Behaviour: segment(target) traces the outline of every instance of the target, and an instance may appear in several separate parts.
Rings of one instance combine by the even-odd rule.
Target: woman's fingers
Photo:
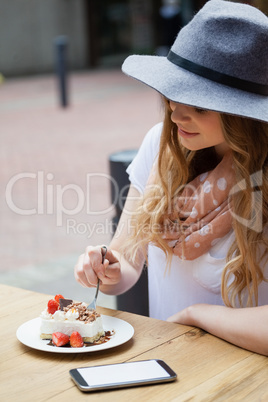
[[[92,287],[96,286],[99,278],[102,284],[112,284],[116,283],[120,280],[121,276],[120,264],[118,260],[111,250],[108,249],[106,255],[104,262],[103,260],[103,255],[102,246],[92,247],[90,246],[86,248],[86,252],[80,256],[77,263],[75,267],[74,275],[76,280],[83,286],[88,287]]]
[[[76,281],[85,287],[90,287],[91,285],[88,281],[85,273],[83,264],[84,260],[84,254],[83,254],[81,255],[80,255],[74,269],[74,274]]]

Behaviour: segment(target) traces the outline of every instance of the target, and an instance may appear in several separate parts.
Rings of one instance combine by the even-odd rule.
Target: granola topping
[[[66,313],[70,310],[75,310],[77,311],[79,315],[77,318],[78,321],[82,321],[86,323],[88,323],[92,322],[96,320],[96,318],[100,317],[100,314],[98,313],[94,310],[88,310],[86,304],[81,302],[72,302],[71,304],[66,307],[64,307],[64,312]]]

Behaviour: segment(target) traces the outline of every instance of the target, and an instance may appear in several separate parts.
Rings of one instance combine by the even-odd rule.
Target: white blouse
[[[154,318],[165,320],[170,316],[192,304],[199,303],[204,303],[222,305],[224,304],[221,296],[221,277],[223,269],[225,265],[227,253],[235,234],[231,232],[221,240],[206,253],[193,261],[183,261],[178,256],[173,256],[169,272],[166,269],[166,260],[164,252],[159,248],[153,245],[149,245],[148,250],[148,272],[149,294],[149,308],[150,316]],[[137,155],[127,169],[131,183],[139,192],[143,193],[153,164],[156,160],[158,155],[160,138],[163,124],[159,123],[150,130],[145,137]],[[264,281],[259,288],[259,305],[268,304],[268,284]]]

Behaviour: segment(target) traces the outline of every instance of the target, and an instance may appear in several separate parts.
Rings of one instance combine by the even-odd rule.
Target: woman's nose
[[[189,108],[185,105],[177,103],[170,101],[170,107],[172,111],[171,115],[171,119],[175,124],[179,122],[183,122],[191,120],[190,119]]]

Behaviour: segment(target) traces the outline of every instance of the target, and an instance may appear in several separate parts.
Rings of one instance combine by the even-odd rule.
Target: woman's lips
[[[178,134],[182,136],[184,138],[191,138],[196,136],[200,134],[198,133],[191,133],[184,130],[178,126]]]

